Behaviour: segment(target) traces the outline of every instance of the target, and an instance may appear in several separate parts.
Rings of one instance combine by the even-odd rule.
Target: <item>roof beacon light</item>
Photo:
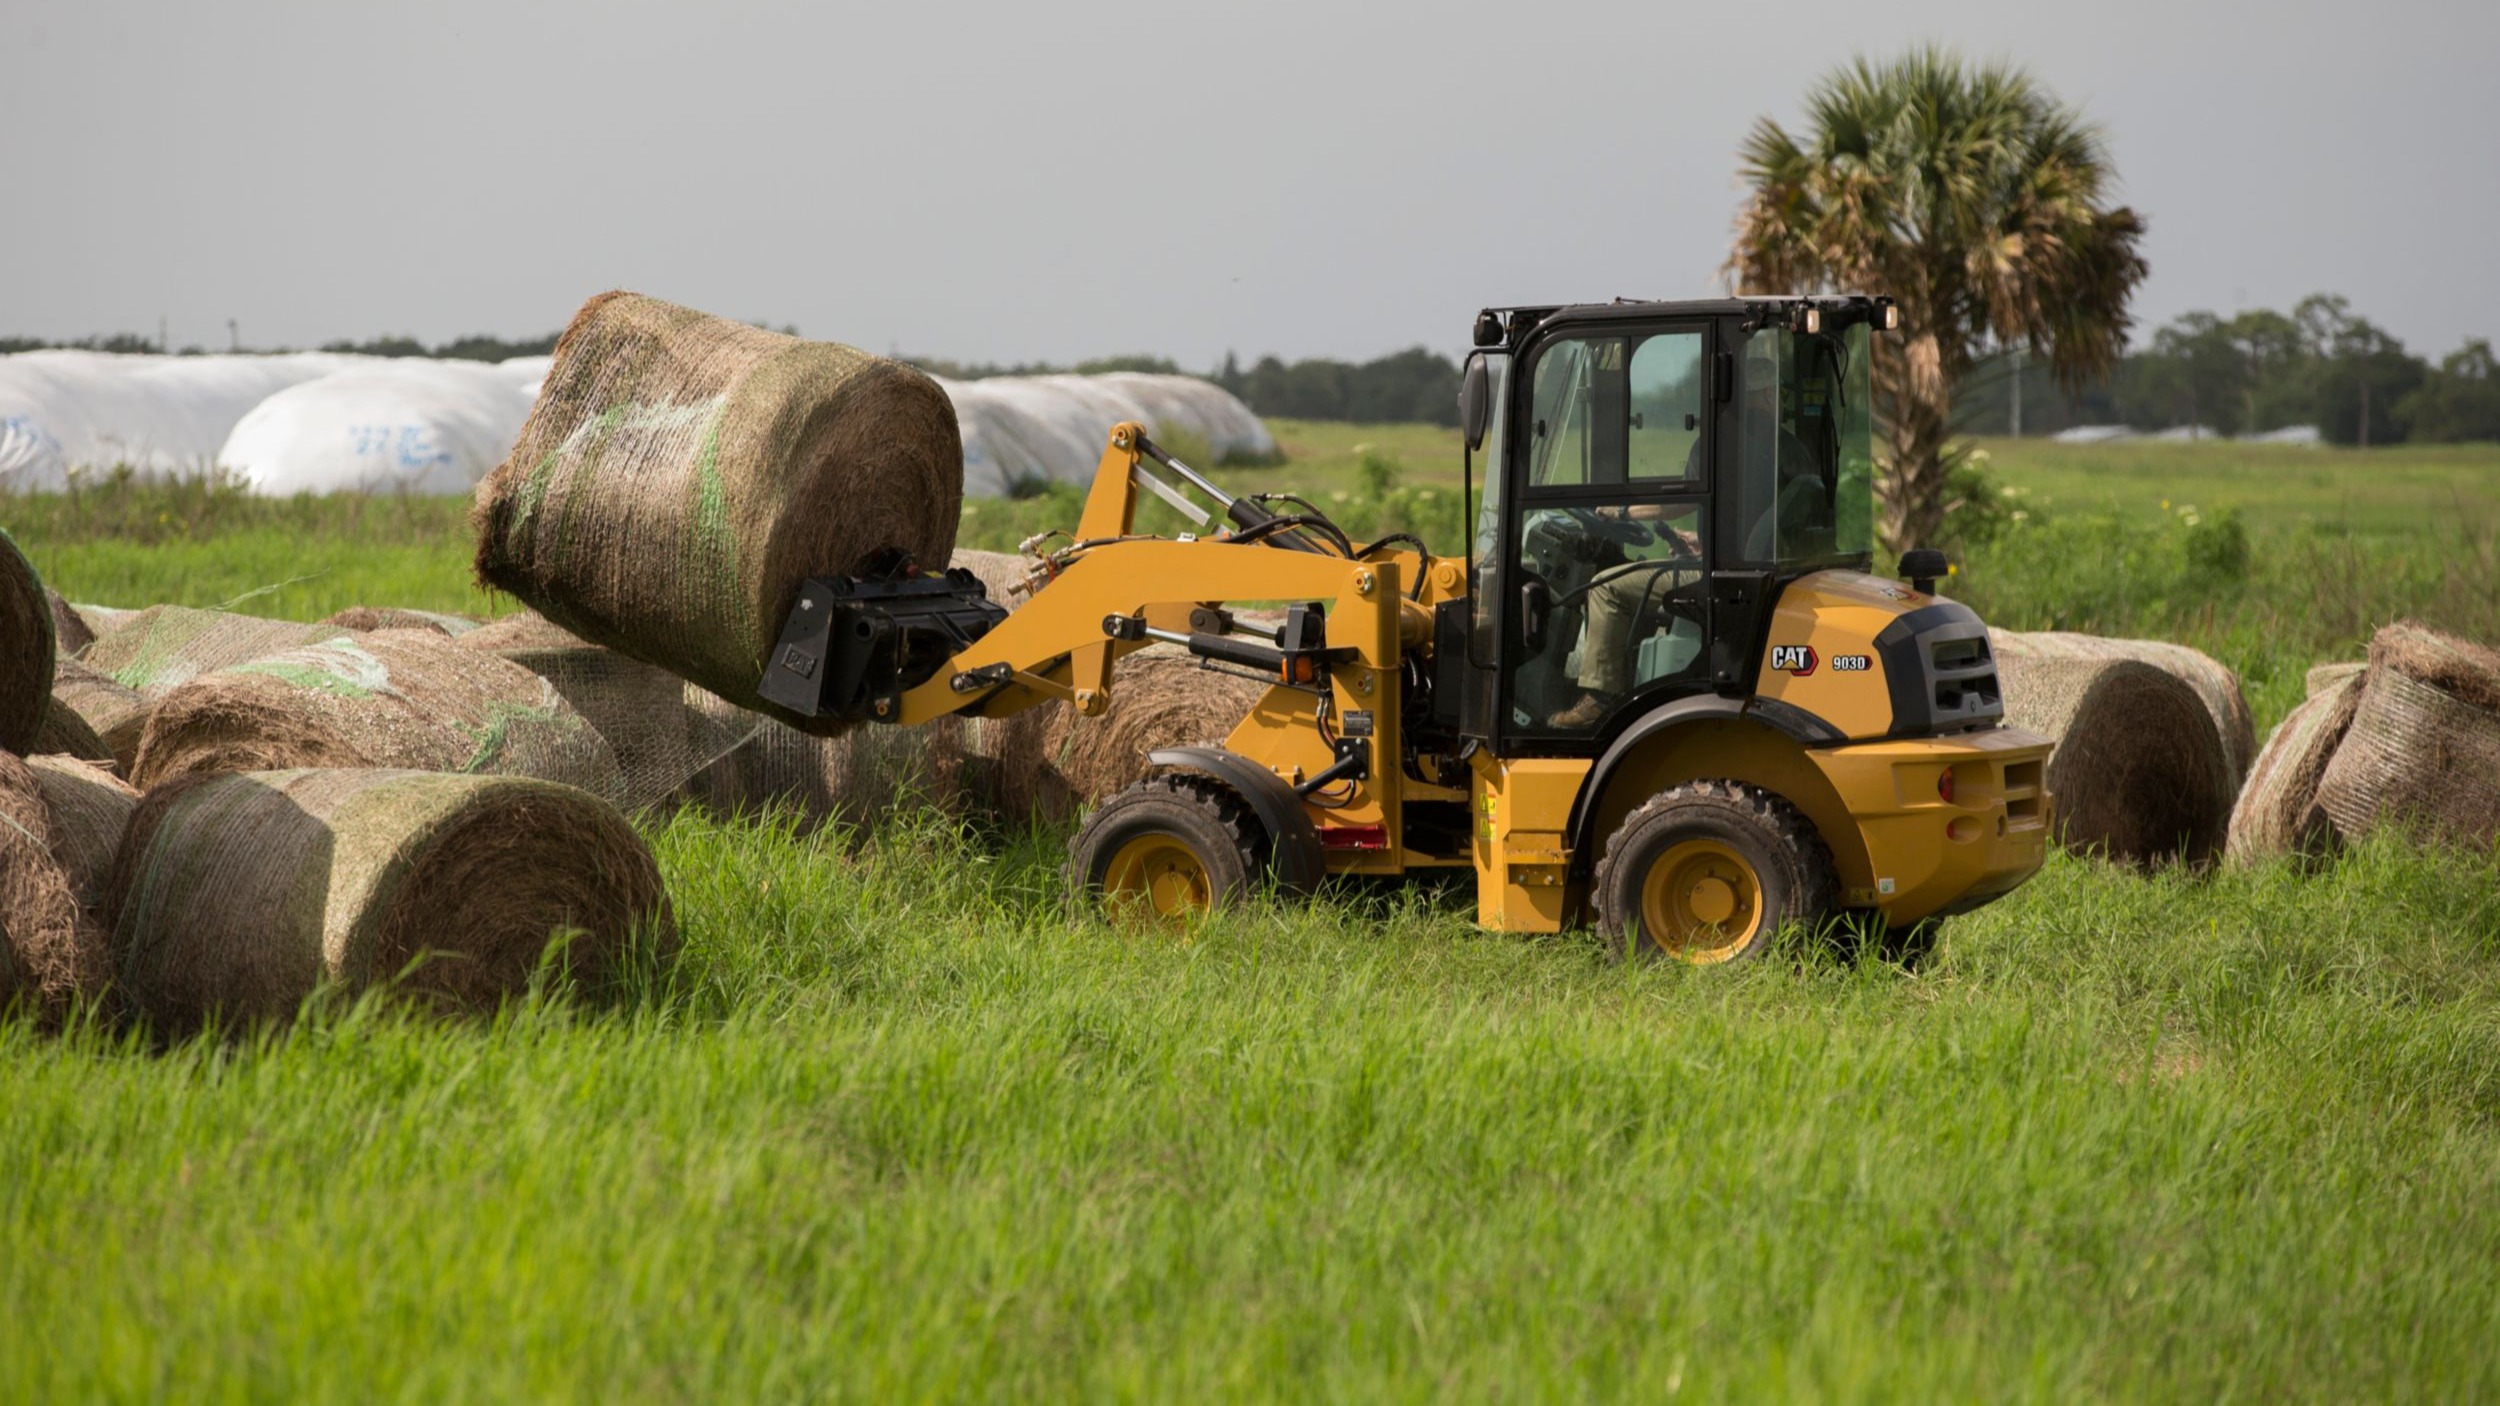
[[[1881,306],[1882,328],[1886,331],[1898,330],[1900,323],[1900,311],[1898,305],[1887,300]]]

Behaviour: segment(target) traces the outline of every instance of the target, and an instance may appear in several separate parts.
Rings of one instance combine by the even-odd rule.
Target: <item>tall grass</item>
[[[1244,913],[1173,938],[1120,932],[1062,910],[1051,835],[995,849],[906,829],[868,849],[680,818],[655,833],[690,939],[675,985],[627,1009],[519,1008],[488,1024],[422,1025],[368,1005],[250,1043],[145,1054],[96,1034],[56,1042],[0,1027],[12,1117],[0,1144],[0,1312],[23,1349],[0,1355],[7,1399],[966,1398],[999,1400],[1508,1398],[2197,1399],[2479,1398],[2500,1387],[2495,1168],[2500,1168],[2500,872],[2487,860],[2371,848],[2320,879],[2280,872],[2147,882],[2067,860],[2009,902],[1955,923],[1939,964],[1916,975],[1804,949],[1735,973],[1611,968],[1589,941],[1481,935],[1445,900],[1358,895]]]
[[[1344,889],[1162,935],[1115,930],[1065,907],[1056,833],[984,843],[900,819],[869,839],[680,817],[651,827],[688,943],[659,987],[607,1008],[539,999],[477,1023],[419,1023],[371,1001],[251,1039],[152,1050],[110,1032],[0,1028],[0,1400],[1251,1399],[2480,1400],[2500,1383],[2500,858],[2370,844],[2314,875],[2283,868],[2146,878],[2064,858],[2008,900],[1948,923],[1938,957],[1914,972],[1799,944],[1742,971],[1617,969],[1585,935],[1529,940],[1473,930],[1466,888]],[[2350,652],[2383,615],[2419,613],[2491,636],[2493,457],[2072,456],[2024,447],[1991,470],[2013,494],[1956,587],[2001,623],[2182,636],[2248,670],[2263,713],[2279,712],[2309,659]],[[306,575],[239,608],[310,616],[352,602],[469,605],[462,505],[392,500],[257,500],[123,484],[102,497],[0,499],[0,518],[73,597],[204,602]],[[1366,534],[1449,509],[1442,433],[1283,427],[1298,464],[1227,477],[1320,497]],[[999,546],[1073,506],[1068,490],[968,518],[968,541]]]

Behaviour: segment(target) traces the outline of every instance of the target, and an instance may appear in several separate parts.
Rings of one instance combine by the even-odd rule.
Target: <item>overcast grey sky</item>
[[[1737,198],[1733,151],[1758,114],[1794,118],[1808,82],[1833,63],[1931,38],[2021,63],[2105,125],[2128,200],[2150,219],[2143,328],[2187,310],[2277,306],[2328,289],[2430,355],[2500,329],[2500,5],[2488,0],[2384,0],[2380,3],[1692,4],[977,4],[330,3],[4,0],[0,89],[0,333],[67,336],[128,329],[221,348],[231,316],[248,344],[553,330],[591,292],[618,285],[878,349],[1004,361],[1152,350],[1204,367],[1227,351],[1362,357],[1420,342],[1454,351],[1481,304],[1714,293]]]

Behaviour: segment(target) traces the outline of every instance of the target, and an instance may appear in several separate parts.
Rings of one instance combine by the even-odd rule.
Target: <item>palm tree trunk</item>
[[[1944,517],[1949,466],[1946,451],[1950,438],[1950,392],[1935,337],[1914,335],[1900,355],[1877,355],[1873,368],[1882,427],[1890,449],[1890,469],[1881,480],[1879,514],[1885,544],[1895,552],[1934,544]]]

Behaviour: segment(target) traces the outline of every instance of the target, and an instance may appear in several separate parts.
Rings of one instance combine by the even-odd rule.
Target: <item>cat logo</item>
[[[1813,674],[1819,662],[1815,649],[1806,645],[1773,645],[1769,663],[1775,671],[1785,672],[1797,677],[1805,677]]]

